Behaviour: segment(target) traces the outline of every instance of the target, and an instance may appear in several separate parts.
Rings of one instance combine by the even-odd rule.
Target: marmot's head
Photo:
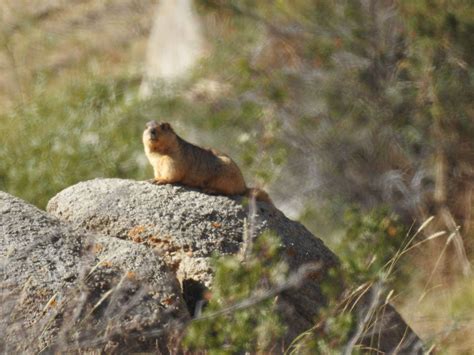
[[[159,123],[153,120],[147,123],[145,129],[143,133],[143,143],[146,151],[151,153],[155,152],[161,154],[165,154],[171,151],[176,147],[177,139],[176,135],[173,130],[170,124],[165,122],[163,123]]]

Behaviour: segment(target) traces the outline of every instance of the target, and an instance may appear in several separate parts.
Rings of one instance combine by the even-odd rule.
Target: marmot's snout
[[[153,120],[148,122],[147,121],[145,131],[148,136],[149,139],[152,140],[156,140],[158,136],[158,132],[157,127],[159,126],[157,122]]]
[[[150,139],[155,140],[157,137],[157,132],[156,128],[149,128],[149,135]]]

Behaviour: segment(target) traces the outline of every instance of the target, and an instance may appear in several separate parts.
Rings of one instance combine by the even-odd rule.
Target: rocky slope
[[[211,256],[238,253],[243,240],[244,230],[257,236],[267,229],[276,232],[281,239],[290,268],[295,269],[307,263],[320,263],[324,269],[336,263],[336,257],[302,225],[286,218],[282,213],[271,206],[263,203],[258,204],[253,224],[249,223],[252,218],[240,198],[234,199],[223,196],[213,196],[183,187],[170,185],[156,186],[149,183],[115,179],[104,179],[84,182],[66,189],[50,200],[47,211],[78,228],[84,228],[93,232],[145,244],[160,251],[169,265],[176,270],[178,278],[183,283],[198,283],[205,287],[212,286]],[[293,292],[284,295],[285,309],[294,336],[309,328],[323,298],[317,281],[306,283],[297,293]],[[188,298],[194,298],[194,295],[184,295]]]
[[[328,268],[338,265],[337,257],[302,225],[286,218],[280,211],[264,203],[251,204],[239,197],[211,196],[186,187],[170,185],[157,186],[144,182],[115,179],[97,179],[80,183],[64,190],[50,200],[47,208],[49,215],[7,194],[0,194],[0,227],[3,258],[6,266],[2,282],[4,306],[1,325],[7,335],[3,347],[8,352],[19,349],[54,349],[68,344],[68,349],[134,350],[167,352],[172,336],[170,329],[177,329],[193,315],[196,302],[205,288],[212,288],[213,276],[210,262],[212,255],[241,254],[244,245],[268,229],[280,237],[283,255],[292,272],[308,265],[317,265],[319,269],[304,281],[301,287],[283,292],[278,298],[280,312],[289,330],[285,337],[287,342],[313,325],[318,309],[326,303],[319,286]],[[421,342],[392,307],[386,304],[360,336],[364,344],[374,346],[382,352],[421,352]],[[370,300],[370,296],[357,308],[362,320]]]
[[[143,332],[159,329],[165,333],[176,322],[185,321],[188,317],[177,280],[160,257],[151,248],[117,239],[88,233],[83,230],[74,231],[63,222],[8,194],[0,192],[0,248],[3,267],[1,281],[0,351],[7,354],[53,352],[57,349],[68,352],[78,349],[92,349],[99,348],[111,350],[119,347],[127,352],[154,346],[139,337]],[[159,333],[162,344],[166,344],[165,336]]]

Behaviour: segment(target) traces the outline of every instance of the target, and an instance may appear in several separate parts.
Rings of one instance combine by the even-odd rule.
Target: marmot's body
[[[187,142],[178,136],[173,130],[169,123],[159,123],[152,121],[147,123],[143,136],[143,141],[146,154],[154,170],[154,182],[158,184],[179,183],[184,185],[201,189],[208,193],[228,195],[236,195],[253,194],[257,199],[272,203],[267,195],[263,190],[247,188],[242,174],[235,162],[228,156],[212,149],[205,149]]]

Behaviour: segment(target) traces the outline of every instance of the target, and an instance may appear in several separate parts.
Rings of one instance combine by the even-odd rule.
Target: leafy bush
[[[365,213],[356,208],[351,208],[346,211],[345,216],[345,223],[346,229],[344,234],[337,246],[337,254],[341,259],[343,268],[347,279],[351,285],[357,285],[369,281],[374,281],[383,278],[393,277],[394,275],[385,274],[381,276],[381,273],[395,271],[390,266],[395,256],[399,252],[407,245],[408,241],[407,228],[399,220],[398,216],[386,208],[378,208]],[[398,274],[399,280],[402,275]]]
[[[391,297],[406,276],[400,269],[399,257],[413,242],[412,236],[400,222],[395,214],[389,212],[387,208],[374,209],[365,213],[356,208],[346,210],[344,227],[340,232],[339,238],[331,243],[340,259],[340,265],[329,272],[328,278],[323,280],[322,289],[328,300],[328,305],[321,310],[313,328],[302,334],[294,341],[290,348],[291,353],[341,354],[347,350],[358,320],[351,310],[360,296],[370,288],[375,289],[379,294],[379,300]],[[350,349],[350,353],[363,353],[363,347],[357,345]]]
[[[193,321],[187,331],[185,343],[189,350],[206,350],[212,353],[228,353],[268,351],[279,349],[277,339],[285,332],[278,319],[273,296],[259,300],[259,295],[277,285],[283,283],[288,276],[286,265],[279,260],[278,240],[267,234],[258,239],[251,256],[244,261],[239,256],[228,256],[215,260],[215,282],[213,288],[208,294],[210,301],[202,316]],[[348,346],[348,342],[356,324],[355,316],[350,310],[350,305],[361,291],[377,284],[380,289],[380,298],[385,298],[395,284],[394,280],[401,280],[400,275],[395,276],[394,267],[403,248],[408,247],[413,240],[405,241],[406,231],[393,214],[389,213],[387,209],[377,209],[365,214],[355,209],[351,209],[346,216],[347,223],[344,235],[340,241],[341,264],[330,271],[329,275],[323,282],[322,289],[328,301],[327,305],[321,309],[313,327],[296,338],[285,350],[291,353],[340,353]],[[353,351],[361,350],[356,347]]]
[[[261,351],[268,352],[280,350],[278,341],[284,330],[275,311],[275,295],[261,299],[262,295],[273,287],[284,282],[287,276],[287,265],[279,259],[279,240],[270,234],[265,234],[258,238],[250,255],[243,261],[238,256],[227,256],[215,260],[215,275],[214,284],[209,296],[210,301],[201,317],[192,322],[187,331],[185,346],[190,350],[205,350],[212,354],[230,354]]]

